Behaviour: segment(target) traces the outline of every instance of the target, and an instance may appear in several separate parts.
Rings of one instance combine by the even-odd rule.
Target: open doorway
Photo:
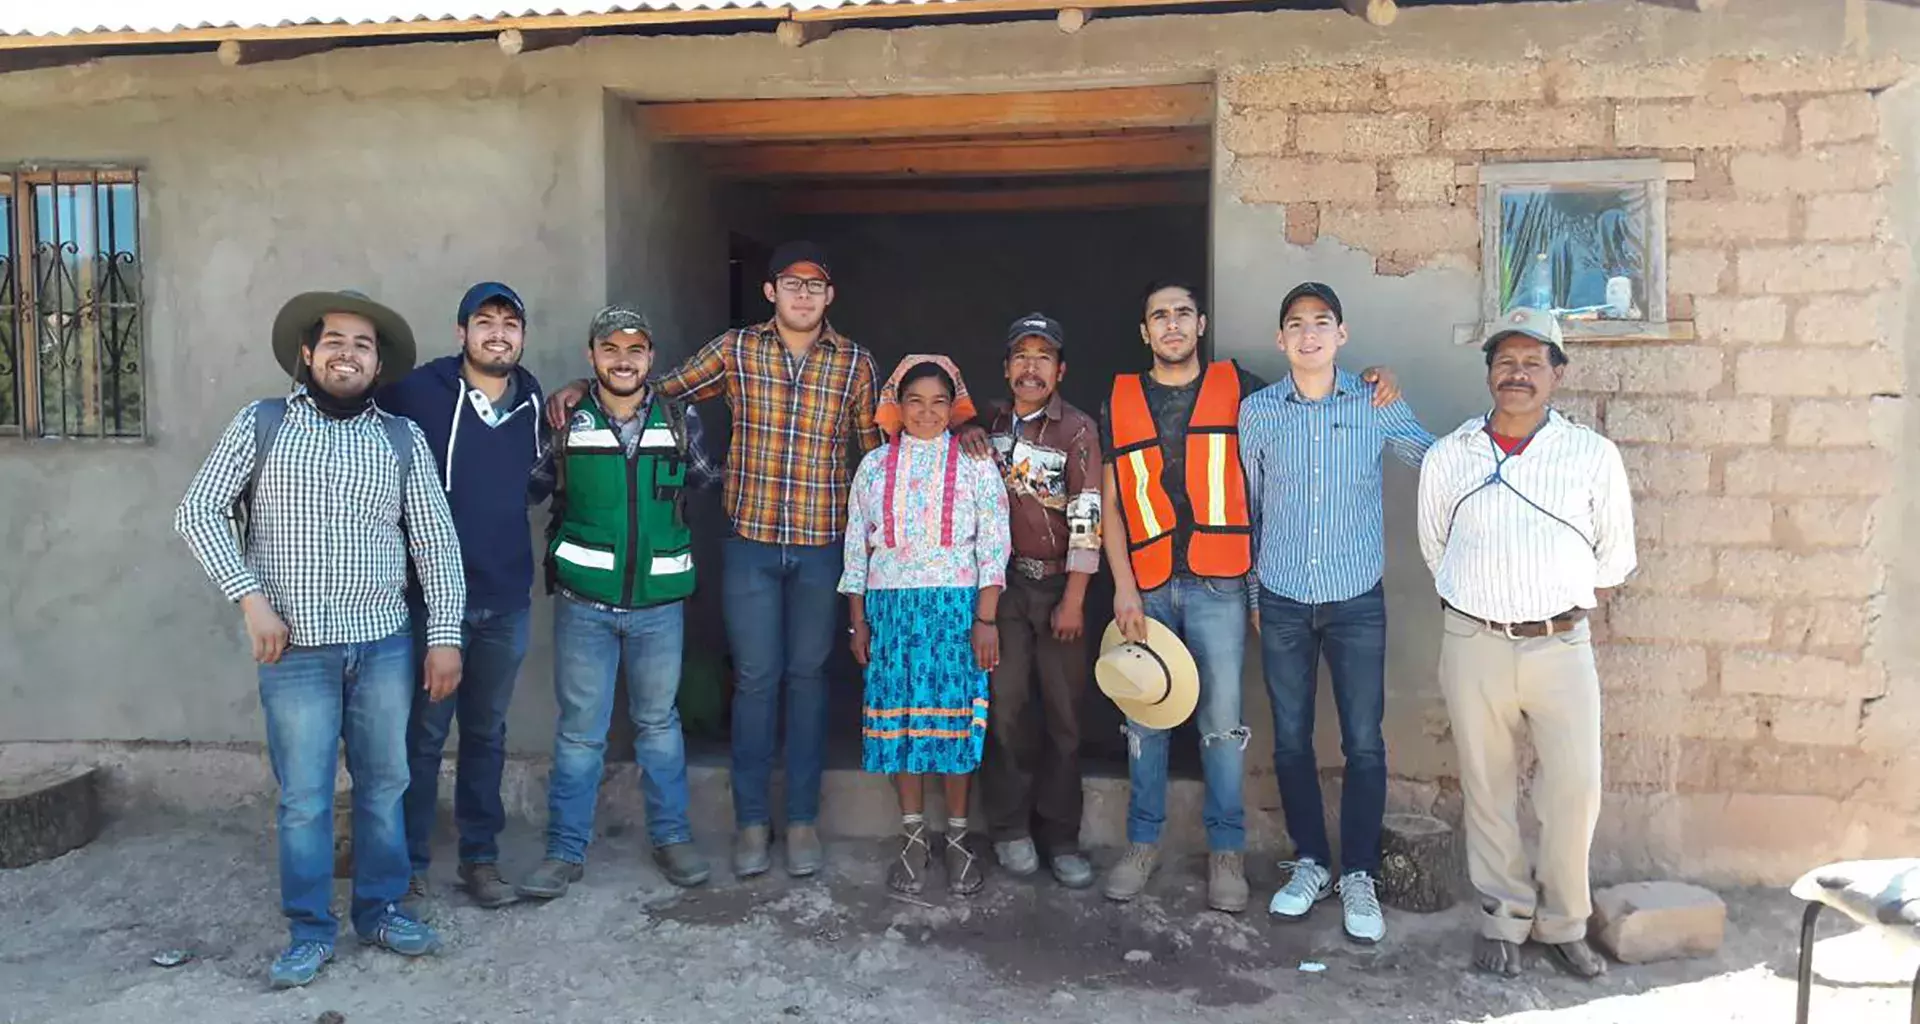
[[[782,239],[807,238],[823,245],[833,262],[837,298],[829,316],[839,331],[872,350],[883,375],[909,353],[943,353],[957,362],[982,408],[1005,397],[1004,333],[1011,320],[1038,309],[1063,322],[1068,336],[1065,400],[1096,415],[1116,373],[1140,371],[1148,360],[1138,329],[1141,297],[1151,281],[1178,280],[1204,287],[1208,276],[1208,202],[1213,100],[1209,85],[994,95],[643,104],[633,112],[641,136],[684,153],[713,180],[728,212],[728,306],[734,326],[771,315],[759,288],[769,250]],[[858,668],[843,649],[834,661],[829,767],[858,766],[861,687]],[[1117,711],[1090,687],[1081,727],[1090,772],[1124,772],[1126,752]],[[1111,584],[1102,574],[1088,594],[1089,659],[1111,611]],[[724,714],[689,717],[692,742],[716,754],[725,737]],[[1196,743],[1178,742],[1175,769],[1197,770]],[[713,694],[693,700],[717,713],[725,703]]]

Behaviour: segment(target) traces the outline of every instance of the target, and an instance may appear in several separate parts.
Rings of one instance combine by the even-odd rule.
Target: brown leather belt
[[[1527,639],[1544,637],[1569,632],[1579,623],[1589,617],[1586,609],[1575,608],[1546,620],[1516,623],[1503,623],[1473,615],[1442,600],[1443,607],[1492,631],[1500,633],[1511,639]]]
[[[1023,556],[1015,556],[1010,563],[1010,568],[1020,575],[1028,579],[1038,581],[1065,573],[1067,566],[1066,560],[1046,560],[1027,558]]]

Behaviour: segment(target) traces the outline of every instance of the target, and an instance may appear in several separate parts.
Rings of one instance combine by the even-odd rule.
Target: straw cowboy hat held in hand
[[[272,346],[276,360],[291,377],[300,378],[300,351],[309,330],[328,313],[349,313],[363,316],[373,323],[376,332],[380,362],[377,385],[392,384],[412,370],[416,360],[416,346],[414,336],[407,322],[400,314],[357,291],[342,290],[331,292],[306,292],[291,298],[280,310],[273,323]]]
[[[1147,642],[1134,644],[1123,637],[1117,622],[1109,625],[1102,639],[1101,653],[1094,670],[1100,688],[1132,722],[1150,729],[1170,729],[1189,719],[1198,702],[1198,675],[1195,660],[1180,638],[1168,627],[1156,619],[1147,618]]]

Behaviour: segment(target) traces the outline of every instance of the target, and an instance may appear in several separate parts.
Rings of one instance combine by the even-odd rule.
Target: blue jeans
[[[648,835],[656,847],[690,841],[689,794],[683,733],[676,702],[681,675],[684,638],[684,602],[620,611],[603,610],[562,595],[555,600],[555,685],[559,716],[549,794],[547,858],[583,864],[593,825],[618,674],[624,667],[629,697],[629,714],[636,729],[635,754],[648,820]]]
[[[1323,653],[1329,668],[1341,732],[1345,762],[1341,814],[1341,872],[1378,872],[1387,783],[1386,754],[1383,733],[1386,614],[1382,584],[1349,600],[1312,605],[1293,601],[1263,588],[1260,597],[1261,639],[1265,679],[1273,710],[1275,770],[1286,824],[1299,856],[1333,869],[1314,743],[1317,667]]]
[[[836,589],[842,569],[842,546],[835,544],[816,546],[780,545],[750,541],[735,536],[725,542],[723,602],[736,678],[732,707],[732,785],[737,826],[770,825],[769,788],[777,736],[777,714],[783,681],[786,693],[786,824],[812,824],[818,816],[827,722],[827,663],[838,637],[840,600]]]
[[[280,789],[277,818],[282,908],[294,941],[335,942],[339,925],[330,908],[334,861],[333,804],[339,749],[343,738],[351,780],[353,856],[351,919],[358,934],[369,935],[383,909],[405,897],[409,879],[402,804],[408,783],[405,733],[414,679],[411,638],[405,631],[375,642],[287,648],[277,663],[257,666],[270,760]]]
[[[1241,718],[1242,694],[1241,677],[1249,615],[1243,581],[1178,577],[1143,596],[1146,615],[1162,622],[1180,636],[1195,658],[1199,676],[1199,694],[1195,720],[1201,736],[1205,798],[1202,815],[1210,851],[1237,852],[1245,847],[1243,795],[1244,748],[1250,735]],[[1130,788],[1127,830],[1130,843],[1157,843],[1165,820],[1169,731],[1146,728],[1129,720]]]
[[[407,736],[410,778],[405,807],[408,851],[413,874],[426,875],[431,857],[430,842],[437,811],[439,772],[447,739],[457,713],[459,729],[454,810],[461,863],[492,863],[498,860],[497,838],[506,823],[501,798],[507,715],[517,675],[529,645],[529,609],[499,612],[468,608],[464,620],[463,672],[460,686],[450,698],[433,703],[416,680]],[[424,609],[415,609],[413,623],[415,668],[422,666],[426,651]]]

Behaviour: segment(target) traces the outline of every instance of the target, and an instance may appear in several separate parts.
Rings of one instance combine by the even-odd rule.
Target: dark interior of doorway
[[[1191,85],[1087,92],[816,101],[748,101],[641,106],[635,117],[642,134],[692,156],[724,191],[730,235],[728,308],[731,325],[764,322],[772,312],[761,291],[768,254],[781,241],[805,237],[824,247],[832,261],[837,296],[829,316],[837,330],[872,350],[883,377],[907,353],[941,353],[954,359],[981,404],[1004,397],[1005,328],[1018,316],[1040,310],[1062,321],[1068,337],[1065,400],[1096,415],[1116,373],[1142,371],[1149,361],[1139,330],[1141,299],[1153,281],[1181,281],[1204,289],[1208,274],[1211,87]],[[689,613],[689,671],[680,701],[692,758],[722,764],[727,756],[732,678],[719,625],[721,572],[708,570]],[[829,768],[860,766],[861,672],[842,642],[830,662]],[[1127,749],[1119,714],[1090,681],[1080,717],[1084,764],[1090,773],[1125,775]],[[1088,592],[1088,666],[1111,613],[1111,583],[1104,571]],[[1198,737],[1189,723],[1174,740],[1170,768],[1179,775],[1198,775]],[[724,426],[730,413],[718,400],[700,410],[706,424]],[[617,716],[612,750],[630,749],[631,727]],[[695,524],[696,532],[722,533],[725,519],[717,514]],[[718,555],[717,535],[696,549]]]

